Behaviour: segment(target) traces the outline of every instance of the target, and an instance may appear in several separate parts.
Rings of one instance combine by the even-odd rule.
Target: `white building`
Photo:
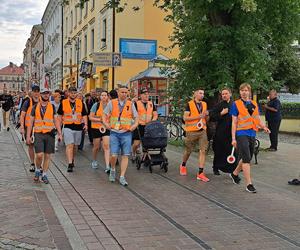
[[[45,61],[44,70],[47,78],[49,78],[49,87],[53,90],[63,87],[62,86],[62,28],[61,23],[62,25],[62,6],[60,0],[49,0],[48,4],[42,18],[42,25],[44,29],[44,45]]]

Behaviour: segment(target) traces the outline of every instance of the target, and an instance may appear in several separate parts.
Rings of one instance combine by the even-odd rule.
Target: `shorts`
[[[82,130],[72,130],[69,128],[63,128],[63,134],[65,145],[68,145],[72,144],[76,145],[80,145],[82,136]]]
[[[97,129],[91,128],[91,134],[93,139],[105,137],[103,136],[110,136],[110,130],[106,130],[106,131],[105,133],[101,133],[99,129]]]
[[[238,159],[239,157],[238,162],[241,158],[243,163],[250,163],[253,156],[255,144],[255,137],[252,137],[244,135],[242,136],[237,136],[237,141]]]
[[[195,148],[196,144],[200,145],[199,146],[200,151],[207,151],[208,143],[207,135],[206,130],[202,130],[200,131],[190,132],[186,132],[185,143],[185,148],[186,152],[191,153],[192,153]]]
[[[55,137],[54,137],[47,133],[43,134],[44,133],[35,133],[34,136],[34,145],[35,153],[40,153],[53,154],[55,151]]]
[[[145,125],[139,125],[133,132],[133,140],[141,140],[142,137],[144,137],[145,127]]]
[[[110,153],[115,156],[120,154],[125,156],[129,156],[131,153],[132,134],[131,132],[118,133],[116,132],[111,131],[110,136]]]

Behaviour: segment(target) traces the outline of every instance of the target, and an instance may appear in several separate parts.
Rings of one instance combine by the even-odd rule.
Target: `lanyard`
[[[197,103],[196,102],[195,100],[194,102],[196,107],[200,115],[202,112],[202,104],[200,101],[200,106],[201,104],[200,109]]]
[[[72,111],[73,116],[75,113],[76,103],[74,102],[75,103],[70,102],[70,104]]]
[[[120,111],[119,115],[118,120],[120,123],[120,119],[125,106],[126,102],[125,100],[124,105],[121,105],[119,101],[118,100],[118,104]]]
[[[43,120],[44,118],[44,117],[46,110],[47,106],[44,106],[40,105],[40,111],[42,118]]]

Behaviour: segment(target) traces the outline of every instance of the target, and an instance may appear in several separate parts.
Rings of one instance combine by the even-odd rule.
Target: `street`
[[[91,157],[91,145],[86,145],[83,151],[76,157],[74,173],[67,173],[64,151],[62,145],[52,160],[49,176],[50,184],[33,183],[27,156],[25,152],[26,148],[17,132],[13,130],[9,132],[1,132],[0,137],[1,146],[0,157],[0,249],[162,249],[300,249],[299,237],[300,233],[299,221],[300,210],[299,187],[287,186],[287,180],[297,176],[300,158],[298,145],[282,143],[278,152],[259,152],[259,165],[253,166],[253,178],[258,190],[258,194],[250,194],[246,192],[243,185],[233,185],[230,178],[225,174],[213,177],[211,167],[211,156],[208,157],[207,172],[211,181],[207,183],[196,181],[196,156],[192,157],[188,163],[188,177],[183,177],[178,175],[178,167],[181,157],[181,149],[170,146],[167,151],[169,162],[169,172],[165,173],[154,167],[153,175],[146,169],[136,170],[135,166],[130,164],[128,174],[129,185],[126,189],[117,183],[110,183],[102,168],[95,170],[90,167]]]

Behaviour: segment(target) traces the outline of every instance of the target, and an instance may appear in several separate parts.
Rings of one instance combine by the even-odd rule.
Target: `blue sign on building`
[[[132,39],[120,38],[120,54],[121,52],[123,58],[136,59],[144,59],[149,60],[157,56],[157,41],[155,40],[136,39]]]

